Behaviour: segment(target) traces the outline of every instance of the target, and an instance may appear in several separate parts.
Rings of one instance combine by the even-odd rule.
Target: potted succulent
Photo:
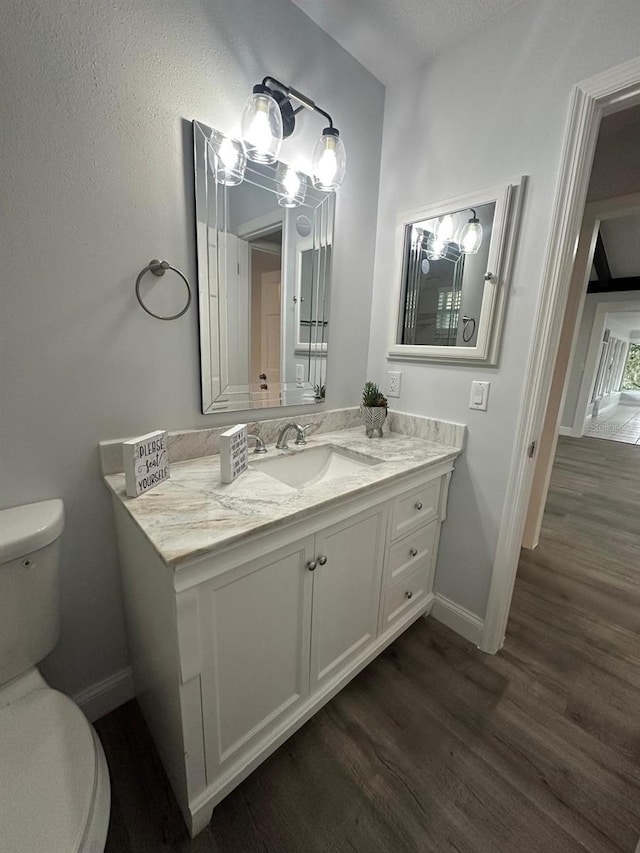
[[[363,389],[361,409],[362,418],[364,423],[367,437],[372,438],[376,430],[379,437],[383,438],[383,425],[387,415],[388,402],[386,397],[382,393],[377,385],[372,382],[366,382]]]

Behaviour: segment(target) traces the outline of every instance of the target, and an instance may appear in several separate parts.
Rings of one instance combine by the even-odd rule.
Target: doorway
[[[603,117],[637,106],[640,102],[640,57],[576,85],[571,101],[551,227],[551,236],[545,263],[542,292],[534,327],[533,344],[524,384],[528,391],[519,419],[510,479],[506,495],[480,648],[494,654],[503,644],[526,522],[534,487],[534,474],[542,470],[542,486],[538,494],[539,505],[544,505],[553,454],[549,454],[548,463],[543,470],[537,465],[537,451],[545,440],[545,428],[550,427],[549,408],[552,403],[558,414],[562,403],[566,367],[570,361],[575,322],[581,311],[581,287],[576,287],[576,262],[581,254],[587,256],[597,235],[585,233],[583,217],[598,134]],[[551,429],[551,445],[557,440],[557,429]],[[564,349],[564,365],[558,363]]]

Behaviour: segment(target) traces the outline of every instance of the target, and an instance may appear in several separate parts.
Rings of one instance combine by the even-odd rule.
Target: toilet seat
[[[108,773],[101,745],[91,726],[80,710],[69,698],[47,686],[37,672],[32,671],[22,682],[29,688],[24,693],[15,682],[0,691],[0,853],[97,853],[103,851],[107,832],[110,801]]]

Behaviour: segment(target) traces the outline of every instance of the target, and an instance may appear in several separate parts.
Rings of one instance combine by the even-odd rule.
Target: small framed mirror
[[[314,188],[310,178],[282,163],[264,164],[245,161],[240,175],[223,162],[241,148],[230,147],[227,153],[219,144],[230,142],[217,131],[200,122],[193,121],[194,141],[202,407],[203,413],[315,403],[323,399],[326,380],[335,195]],[[290,181],[293,172],[295,189]]]
[[[396,240],[397,274],[397,312],[394,319],[389,358],[402,360],[461,361],[496,365],[510,270],[525,178],[518,182],[494,186],[481,191],[435,203],[399,216]]]

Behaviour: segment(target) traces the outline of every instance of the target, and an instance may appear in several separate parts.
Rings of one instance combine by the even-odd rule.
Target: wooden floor
[[[165,851],[302,853],[427,851],[469,853],[634,852],[640,832],[640,447],[590,439],[561,439],[539,549],[522,554],[505,648],[496,656],[487,656],[433,620],[420,620],[218,806],[208,829],[190,842],[136,704],[131,702],[97,723],[111,769],[113,801],[107,853],[161,853]]]

